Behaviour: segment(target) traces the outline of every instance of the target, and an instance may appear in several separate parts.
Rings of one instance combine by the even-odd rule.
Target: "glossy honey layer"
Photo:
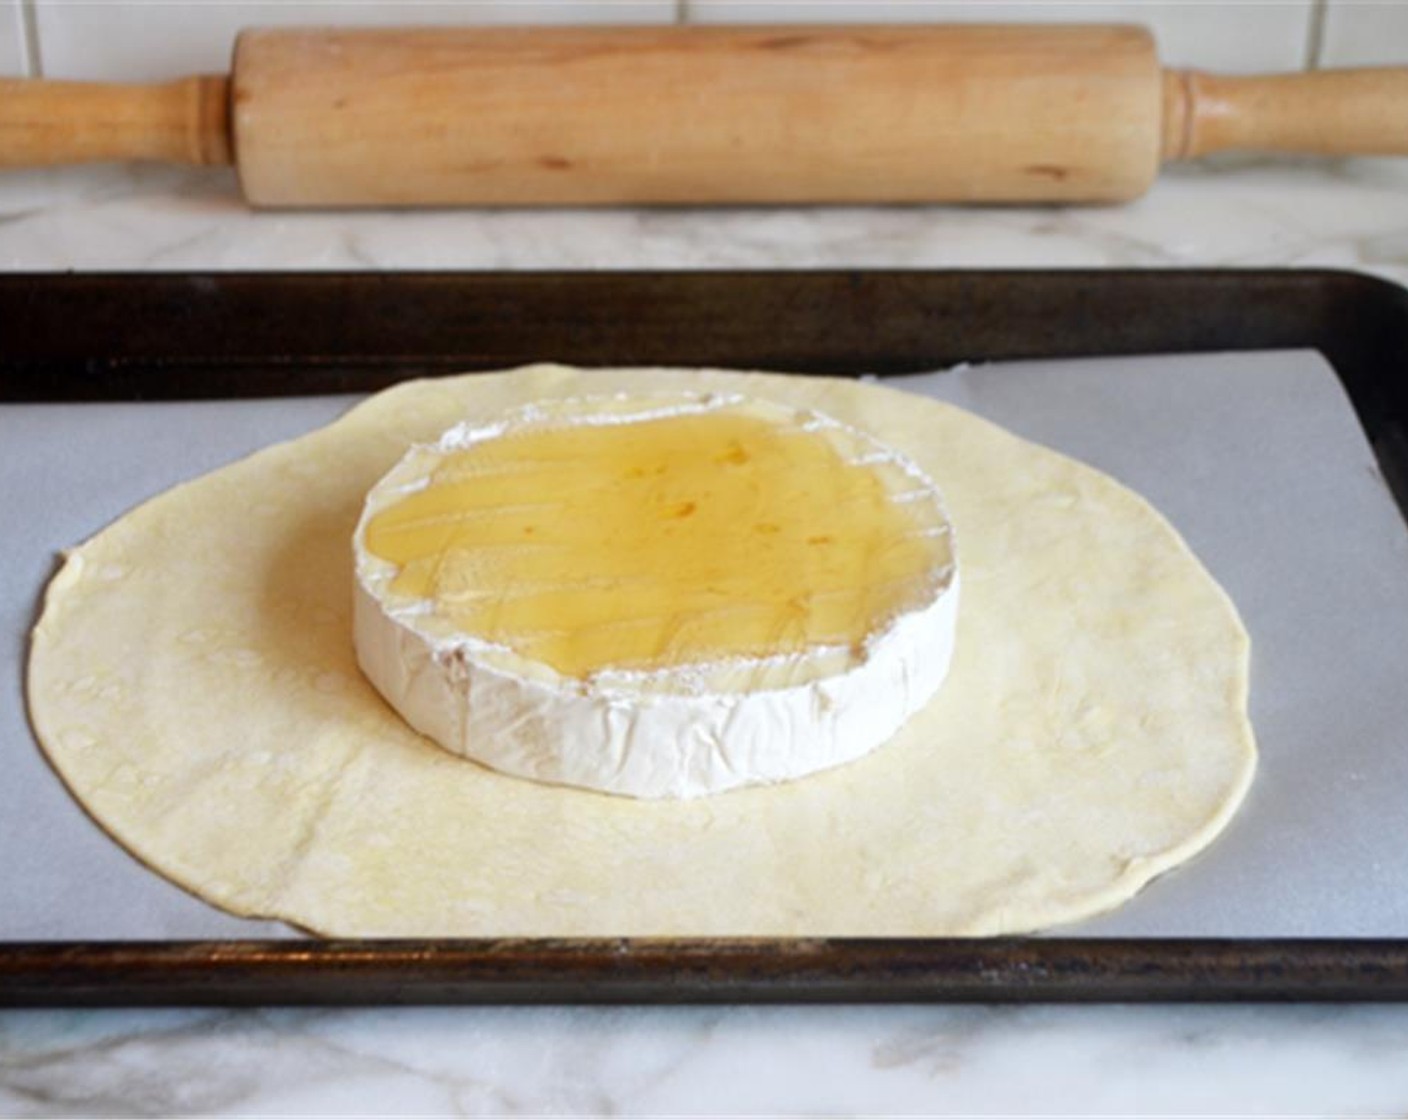
[[[950,556],[943,516],[931,489],[893,465],[853,457],[832,435],[738,405],[704,411],[606,423],[541,423],[446,452],[423,488],[380,510],[367,522],[364,541],[369,552],[399,567],[392,592],[431,601],[459,629],[579,679],[607,669],[649,670],[858,645],[898,613],[923,605],[933,593],[934,575]]]

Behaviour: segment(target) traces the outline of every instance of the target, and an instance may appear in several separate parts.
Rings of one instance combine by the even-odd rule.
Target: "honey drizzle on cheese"
[[[783,423],[747,405],[726,406],[581,423],[550,419],[485,434],[445,453],[423,487],[378,510],[365,525],[368,551],[399,568],[390,590],[429,603],[459,630],[581,680],[607,670],[656,670],[738,658],[760,659],[836,646],[857,648],[894,618],[927,603],[951,556],[945,519],[931,488],[891,457],[848,453],[844,440],[826,424]]]

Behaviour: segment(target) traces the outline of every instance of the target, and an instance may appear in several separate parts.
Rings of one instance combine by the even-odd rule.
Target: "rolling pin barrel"
[[[912,26],[840,28],[718,28],[252,31],[239,37],[235,58],[233,120],[237,163],[246,197],[256,205],[722,203],[1114,200],[1136,197],[1150,185],[1159,168],[1162,85],[1153,40],[1135,27]]]

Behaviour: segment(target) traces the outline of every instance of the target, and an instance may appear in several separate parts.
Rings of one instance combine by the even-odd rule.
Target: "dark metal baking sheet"
[[[815,371],[907,371],[999,357],[1312,346],[1328,354],[1349,389],[1387,477],[1402,482],[1404,386],[1394,375],[1408,351],[1404,292],[1378,281],[1334,273],[752,273],[698,274],[9,277],[0,280],[0,395],[13,399],[136,399],[366,390],[412,373],[498,367],[548,356],[584,364],[719,364]],[[530,999],[1401,998],[1408,993],[1408,942],[1376,940],[1106,940],[1083,938],[974,942],[931,941],[286,943],[262,942],[11,944],[0,948],[0,1002],[229,1002]]]

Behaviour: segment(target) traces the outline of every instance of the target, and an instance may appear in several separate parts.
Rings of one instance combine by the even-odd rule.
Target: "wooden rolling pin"
[[[0,166],[26,166],[133,159],[234,165],[249,203],[271,207],[508,204],[1113,201],[1135,198],[1151,185],[1162,162],[1231,149],[1330,154],[1408,154],[1408,69],[1316,72],[1267,77],[1225,77],[1160,69],[1151,35],[1136,26],[875,26],[871,27],[253,30],[238,36],[231,76],[205,76],[152,86],[13,80],[0,83]]]

